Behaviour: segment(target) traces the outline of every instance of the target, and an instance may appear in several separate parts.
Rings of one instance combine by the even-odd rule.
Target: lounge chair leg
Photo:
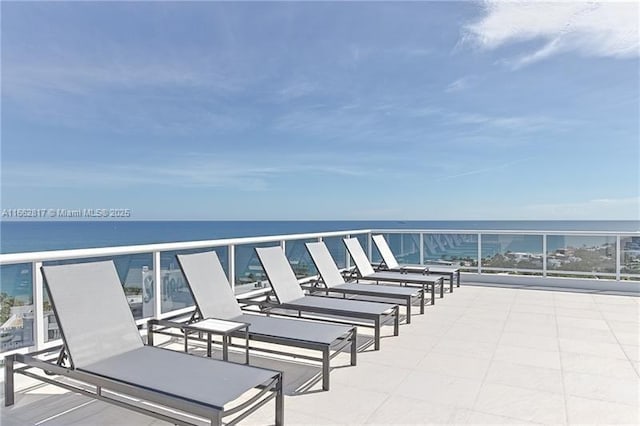
[[[407,299],[406,309],[406,313],[407,317],[406,320],[406,324],[410,324],[411,322],[412,298],[410,295]]]
[[[218,411],[211,417],[211,425],[221,426],[222,424],[222,413]]]
[[[425,312],[425,292],[424,287],[420,292],[420,310],[421,314],[424,314]]]
[[[328,391],[330,390],[330,366],[329,349],[328,347],[323,350],[322,359],[322,386],[323,390]]]
[[[14,404],[14,355],[10,355],[4,358],[5,365],[4,380],[4,386],[5,406],[10,406]]]
[[[355,366],[357,362],[357,328],[354,327],[351,334],[351,354],[350,365]]]
[[[399,334],[399,306],[396,305],[395,310],[394,329],[394,336],[398,336]]]
[[[457,287],[460,287],[460,271],[458,271],[457,274]]]
[[[432,284],[431,287],[431,305],[434,305],[435,303],[435,284]]]
[[[147,333],[147,345],[150,346],[154,346],[154,339],[153,326],[152,324],[148,324]]]
[[[278,381],[276,385],[275,416],[275,426],[284,426],[284,406],[283,383],[283,373],[280,373],[279,376]]]
[[[440,284],[440,298],[443,298],[444,296],[444,281],[441,277]]]
[[[380,327],[381,329],[380,317],[379,317],[374,320],[374,347],[375,351],[380,349],[381,332]]]
[[[452,272],[450,279],[450,293],[453,293],[453,283],[454,279],[453,274]]]

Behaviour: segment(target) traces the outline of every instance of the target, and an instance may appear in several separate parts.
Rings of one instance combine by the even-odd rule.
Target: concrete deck
[[[319,368],[290,361],[252,357],[252,364],[284,370],[286,383],[285,420],[286,424],[527,424],[640,424],[640,299],[635,297],[473,286],[462,286],[427,308],[425,315],[415,315],[411,325],[401,325],[400,337],[393,337],[387,328],[381,351],[368,350],[359,354],[357,367],[349,367],[346,354],[336,358],[331,374],[331,391],[323,392],[317,382],[308,390],[303,384],[319,373]],[[112,424],[145,425],[163,422],[18,376],[16,406],[2,409],[1,422],[3,426],[23,425]],[[244,424],[273,424],[273,409],[271,405],[248,417]]]

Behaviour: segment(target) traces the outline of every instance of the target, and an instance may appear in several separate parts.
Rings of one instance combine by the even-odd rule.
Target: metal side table
[[[192,324],[180,325],[184,333],[184,342],[185,352],[187,351],[189,334],[196,333],[207,333],[207,356],[211,358],[212,348],[212,335],[218,335],[222,336],[223,355],[223,361],[228,361],[228,349],[231,335],[244,329],[245,339],[246,364],[249,364],[249,323],[238,322],[218,319],[213,319],[209,318]]]

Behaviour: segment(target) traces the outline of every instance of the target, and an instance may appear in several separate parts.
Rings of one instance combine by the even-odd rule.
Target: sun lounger
[[[399,305],[363,301],[339,299],[317,296],[307,296],[301,288],[283,251],[280,247],[255,248],[259,259],[270,283],[277,300],[272,306],[281,309],[297,311],[299,316],[304,312],[338,316],[349,318],[349,323],[354,325],[374,327],[374,346],[377,351],[380,347],[381,327],[391,321],[394,326],[394,335],[399,335]]]
[[[348,294],[391,299],[398,299],[404,302],[406,310],[406,322],[411,323],[411,309],[415,300],[419,301],[420,305],[420,312],[424,314],[425,296],[425,290],[415,288],[392,286],[378,286],[369,284],[353,283],[346,283],[326,246],[323,242],[305,243],[320,276],[317,284],[322,285],[323,291],[327,293],[339,293],[345,296]]]
[[[425,289],[431,288],[431,303],[435,304],[435,287],[440,286],[440,297],[444,297],[444,277],[437,275],[423,275],[402,273],[385,271],[379,272],[375,272],[359,242],[356,238],[345,238],[343,240],[351,257],[355,264],[357,274],[355,278],[368,281],[393,283],[398,283],[402,285],[410,285],[419,286]]]
[[[399,264],[394,256],[383,235],[374,235],[372,238],[384,262],[379,265],[378,270],[386,270],[394,272],[410,273],[433,274],[444,275],[449,276],[450,284],[450,292],[453,292],[454,277],[456,280],[457,287],[460,287],[460,269],[452,266],[434,265]]]
[[[351,365],[356,365],[357,348],[356,335],[357,327],[306,321],[294,319],[271,317],[242,311],[234,295],[224,270],[215,251],[192,254],[177,255],[178,262],[184,274],[196,305],[198,315],[194,319],[195,321],[213,318],[249,324],[249,340],[286,346],[321,351],[321,358],[298,354],[294,356],[322,362],[322,381],[324,390],[329,390],[330,384],[329,377],[330,361],[345,348],[350,346],[351,356]],[[181,324],[169,321],[151,320],[149,326],[149,334],[152,339],[155,325],[180,328]],[[274,349],[260,348],[264,352],[273,352],[281,354],[293,355],[289,352],[275,351]],[[243,332],[238,335],[243,338]]]
[[[144,345],[126,300],[113,261],[42,267],[42,271],[63,339],[64,356],[58,356],[58,363],[41,360],[34,355],[11,355],[5,359],[5,406],[14,404],[13,373],[20,373],[85,395],[177,424],[197,424],[189,415],[200,417],[213,424],[220,425],[224,416],[226,423],[237,423],[275,397],[276,403],[275,424],[283,425],[282,373],[265,369],[214,360]],[[59,377],[71,378],[84,384],[79,385]],[[44,370],[47,375],[35,374],[34,368]],[[149,403],[165,408],[151,409]],[[58,374],[57,380],[48,375],[52,373]],[[25,365],[17,369],[15,363]],[[144,406],[136,400],[146,401]]]

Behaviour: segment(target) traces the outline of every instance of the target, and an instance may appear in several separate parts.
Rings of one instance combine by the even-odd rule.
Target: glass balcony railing
[[[483,234],[481,242],[482,266],[484,272],[501,272],[507,270],[534,273],[538,272],[542,275],[543,265],[543,237],[539,235],[495,234]]]
[[[640,286],[640,233],[531,231],[406,230],[388,229],[285,235],[133,246],[28,253],[0,254],[0,354],[20,350],[37,350],[59,342],[60,335],[40,270],[40,266],[101,260],[113,260],[134,317],[142,324],[150,318],[163,318],[193,309],[193,300],[176,259],[175,254],[216,250],[234,291],[240,297],[249,292],[265,292],[269,290],[265,275],[255,253],[256,246],[282,246],[298,279],[314,277],[317,273],[305,247],[305,242],[323,240],[339,268],[351,267],[342,238],[356,236],[374,264],[380,262],[380,256],[371,240],[373,234],[383,234],[399,263],[420,264],[444,262],[457,266],[469,275],[462,280],[487,280],[528,275],[538,283],[552,283],[554,279],[568,279],[575,283],[588,282],[591,287],[608,283],[621,291],[630,286]]]
[[[630,278],[632,276],[636,276],[640,275],[640,236],[622,236],[620,239],[620,250],[621,268],[620,272],[622,277],[626,279]]]
[[[33,346],[35,342],[34,325],[35,318],[33,306],[33,270],[31,262],[0,266],[0,349],[1,353],[20,348]]]
[[[295,240],[286,242],[285,247],[285,252],[293,271],[298,279],[302,279],[317,275],[317,271],[313,262],[306,248],[305,243],[317,241],[317,239],[304,239],[302,240]]]
[[[478,235],[474,234],[450,233],[445,234],[437,233],[431,233],[427,234],[423,234],[423,243],[424,263],[436,263],[441,262],[453,264],[465,271],[470,271],[474,272],[478,270]]]
[[[235,247],[235,294],[242,294],[262,288],[268,287],[267,279],[255,251],[255,247],[266,247],[280,244],[280,241],[254,244],[243,244]]]
[[[584,236],[562,235],[550,235],[547,239],[547,267],[549,275],[570,276],[581,276],[585,275],[597,278],[610,278],[616,276],[616,265],[617,251],[616,236]]]

